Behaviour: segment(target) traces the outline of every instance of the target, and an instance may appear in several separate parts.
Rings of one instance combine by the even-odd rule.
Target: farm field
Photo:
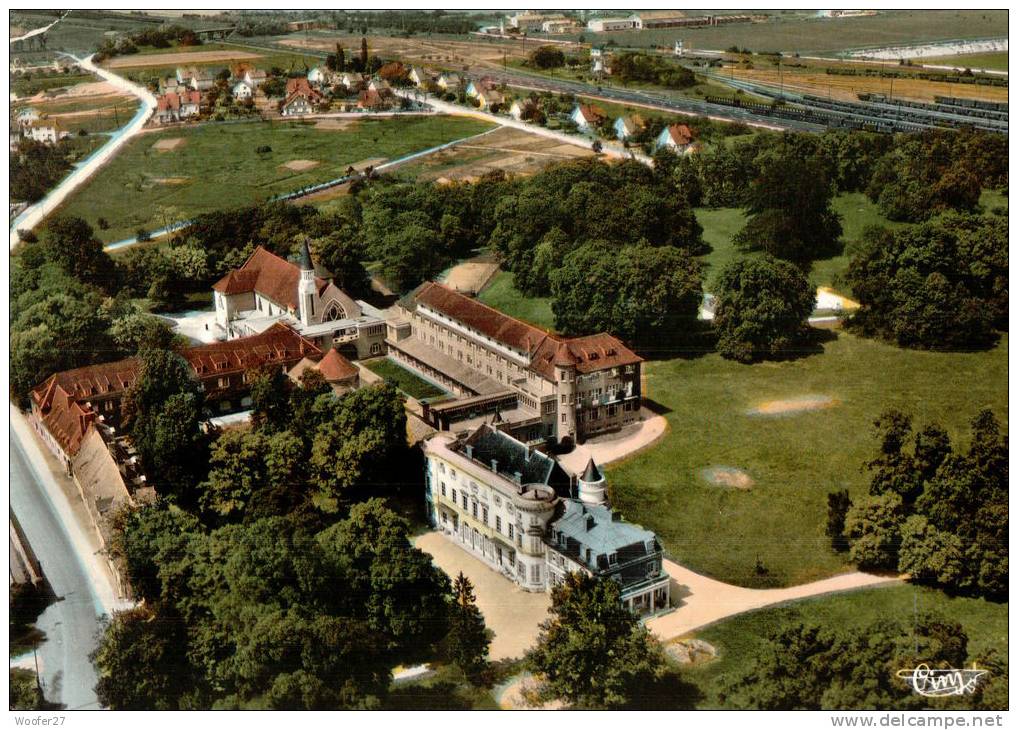
[[[13,77],[11,83],[11,91],[20,98],[31,97],[42,94],[56,94],[68,89],[98,81],[98,77],[88,73],[75,73],[71,73],[40,76],[32,74],[30,78],[23,75]]]
[[[736,68],[730,72],[735,78],[747,81],[783,86],[786,90],[802,93],[821,95],[848,101],[857,101],[859,93],[870,93],[893,94],[894,99],[906,99],[933,103],[935,96],[948,96],[977,99],[998,102],[1008,102],[1008,87],[1001,87],[933,81],[903,77],[891,78],[830,75],[819,69],[807,69],[785,68],[780,71],[776,66],[765,68]]]
[[[143,53],[115,57],[103,64],[127,77],[142,83],[174,74],[178,66],[196,66],[216,71],[227,68],[239,62],[246,62],[265,69],[276,67],[287,70],[312,68],[323,61],[319,56],[268,49],[252,45],[227,43],[209,43],[198,46],[178,46],[168,49],[145,48]]]
[[[163,52],[143,53],[114,57],[103,63],[104,67],[112,69],[133,68],[156,66],[175,66],[179,64],[195,65],[202,66],[215,63],[227,63],[234,60],[249,60],[260,58],[260,54],[234,49],[209,50],[202,46],[191,46],[185,52],[184,47],[177,48],[170,52],[165,49],[158,49]]]
[[[880,619],[900,620],[907,625],[914,611],[934,613],[961,624],[968,638],[968,650],[970,657],[995,648],[1006,658],[1008,647],[1008,603],[998,604],[979,599],[948,596],[938,590],[905,585],[884,587],[810,599],[787,606],[766,609],[734,617],[696,633],[698,638],[707,641],[718,650],[718,658],[703,664],[680,670],[681,679],[692,684],[702,696],[698,704],[701,709],[721,707],[716,692],[724,679],[741,674],[767,646],[767,635],[783,626],[799,623],[818,624],[828,627],[860,628]]]
[[[114,130],[126,124],[135,115],[141,103],[134,97],[117,94],[100,93],[93,95],[83,95],[21,104],[17,107],[29,106],[37,110],[44,118],[56,121],[76,135],[81,129],[88,133],[106,132]]]
[[[501,170],[511,174],[526,175],[532,174],[550,164],[594,155],[591,149],[565,143],[517,129],[503,127],[478,140],[458,145],[406,164],[397,168],[400,175],[419,180],[435,180],[444,181],[473,180],[488,172]]]
[[[207,211],[246,205],[341,176],[350,165],[371,158],[391,158],[485,131],[491,126],[475,119],[436,116],[401,119],[364,119],[342,129],[317,126],[309,122],[214,124],[150,132],[133,139],[115,159],[68,199],[59,212],[83,217],[96,227],[96,234],[106,243],[130,237],[139,229],[153,230]],[[110,224],[104,231],[94,225],[100,216]],[[319,162],[311,167],[294,162]],[[269,151],[255,151],[266,146]]]
[[[975,69],[979,68],[1005,71],[1009,69],[1007,52],[965,54],[930,57],[926,57],[916,60],[922,64],[955,66]]]
[[[709,353],[646,363],[646,396],[663,407],[670,429],[657,446],[607,470],[613,505],[630,520],[655,531],[673,560],[717,579],[750,587],[787,586],[818,579],[848,569],[843,557],[830,550],[823,531],[828,492],[846,488],[855,496],[866,492],[868,479],[861,466],[875,454],[871,423],[881,412],[892,407],[912,415],[918,427],[932,420],[942,424],[955,442],[967,443],[969,421],[984,407],[992,408],[1007,430],[1007,335],[992,351],[955,354],[911,351],[837,331],[835,339],[822,345],[823,351],[792,361],[742,365]],[[750,411],[769,401],[803,398],[825,399],[826,408],[773,415],[751,415]],[[704,479],[704,470],[730,466],[750,476],[752,487],[741,491],[716,485]]]
[[[726,49],[734,45],[757,52],[784,51],[788,52],[833,54],[854,48],[897,45],[942,40],[977,39],[1007,35],[1007,14],[1005,10],[905,10],[882,12],[875,16],[823,19],[819,18],[803,19],[801,15],[788,18],[773,16],[766,23],[748,23],[706,28],[662,29],[600,33],[584,32],[586,41],[599,44],[613,40],[621,47],[671,47],[676,39],[684,39],[687,48],[710,50]],[[567,35],[562,38],[573,39],[577,37]]]
[[[371,35],[367,36],[370,53],[389,58],[398,58],[405,63],[420,64],[462,72],[467,65],[474,71],[479,67],[502,67],[504,60],[522,59],[541,43],[537,41],[515,42],[492,40],[468,40],[461,36],[444,36],[436,34],[430,37],[417,37],[405,38]],[[332,33],[318,33],[308,36],[296,34],[274,38],[273,41],[284,46],[324,53],[334,52],[336,42],[340,43],[349,52],[359,48],[360,34]]]

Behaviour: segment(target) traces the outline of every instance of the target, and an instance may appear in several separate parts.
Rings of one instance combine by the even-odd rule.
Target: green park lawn
[[[138,229],[156,230],[168,222],[187,219],[201,213],[250,204],[341,176],[350,164],[373,158],[389,159],[488,130],[489,123],[461,117],[417,117],[361,120],[347,129],[318,129],[310,122],[208,124],[139,135],[109,164],[71,196],[59,212],[87,219],[105,243],[132,237]],[[312,159],[320,164],[304,171],[285,168],[287,162]],[[173,150],[161,151],[154,146],[162,140],[183,139]],[[102,216],[110,223],[107,230],[99,230],[96,221]],[[255,152],[263,144],[272,148],[270,152]]]
[[[710,643],[720,652],[718,658],[704,664],[680,670],[681,679],[697,688],[701,696],[697,705],[702,709],[721,707],[716,694],[724,679],[741,674],[767,646],[767,635],[781,627],[795,623],[815,623],[832,628],[852,628],[866,626],[880,619],[900,620],[907,625],[916,607],[921,612],[935,613],[961,624],[968,637],[968,650],[970,657],[994,647],[1006,657],[1008,644],[1008,603],[998,604],[980,599],[949,597],[939,590],[903,585],[877,588],[809,599],[786,606],[766,609],[734,617],[699,632],[696,636]]]
[[[754,587],[792,585],[828,576],[849,568],[843,557],[831,551],[823,533],[828,492],[847,488],[855,496],[865,494],[868,480],[862,466],[874,455],[872,420],[891,407],[912,415],[918,426],[934,420],[946,427],[954,441],[968,442],[968,424],[981,408],[991,408],[1007,429],[1007,336],[990,352],[940,353],[906,350],[839,331],[835,340],[823,344],[823,352],[790,361],[742,365],[713,354],[647,362],[645,397],[663,408],[670,428],[658,445],[608,470],[613,503],[628,519],[656,531],[670,557],[692,569],[729,582]],[[793,399],[807,395],[834,399],[832,408],[770,416],[748,414],[764,401]],[[719,466],[741,468],[754,482],[745,492],[715,485],[703,479],[703,470]]]
[[[446,395],[445,391],[430,383],[409,370],[386,358],[374,359],[363,363],[370,370],[383,378],[408,395],[419,400],[429,398],[435,398]]]
[[[929,57],[918,59],[916,63],[935,65],[948,65],[974,69],[978,68],[1005,71],[1009,70],[1008,59],[1008,52],[995,52]]]

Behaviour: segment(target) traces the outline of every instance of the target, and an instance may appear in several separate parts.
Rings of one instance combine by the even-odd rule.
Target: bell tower
[[[300,278],[298,286],[299,318],[302,325],[307,326],[311,324],[316,314],[315,308],[317,294],[315,284],[314,268],[311,259],[307,240],[305,239],[302,245],[300,264]]]

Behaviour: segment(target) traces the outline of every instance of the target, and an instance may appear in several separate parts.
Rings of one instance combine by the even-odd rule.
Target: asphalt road
[[[92,589],[88,576],[41,482],[41,477],[29,459],[16,433],[12,430],[10,436],[10,503],[57,599],[42,614],[35,625],[47,636],[38,651],[45,696],[48,700],[62,704],[68,709],[99,709],[94,689],[96,675],[88,657],[95,645],[102,607]]]

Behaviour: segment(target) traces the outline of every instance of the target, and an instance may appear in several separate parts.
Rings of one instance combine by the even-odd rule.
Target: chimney
[[[513,477],[517,484],[522,484],[522,473],[518,471],[517,471],[513,473]]]
[[[473,457],[473,447],[471,444],[467,444],[466,443],[465,448],[466,455],[468,459],[472,459]]]
[[[588,532],[594,528],[595,524],[595,519],[593,515],[587,515],[586,520],[586,529]]]
[[[495,459],[491,459],[491,467],[492,471],[497,472],[498,461]]]

